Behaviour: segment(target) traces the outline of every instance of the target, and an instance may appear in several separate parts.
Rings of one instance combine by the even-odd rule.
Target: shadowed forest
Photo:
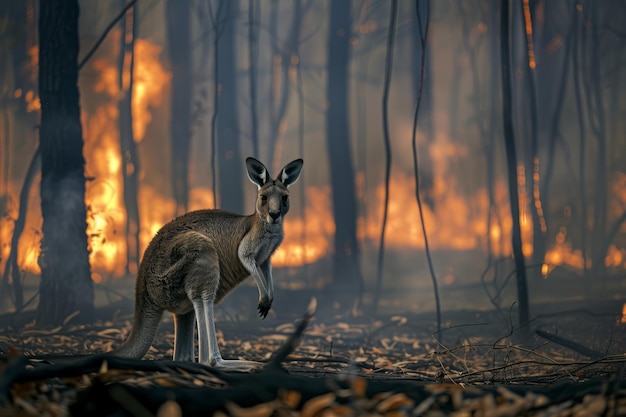
[[[626,413],[623,381],[626,314],[626,4],[618,0],[337,1],[293,0],[146,0],[94,1],[24,0],[0,4],[0,352],[9,370],[12,355],[107,353],[127,337],[134,306],[135,281],[145,249],[162,225],[189,211],[218,208],[241,214],[255,213],[256,188],[246,175],[246,156],[263,160],[273,178],[289,160],[305,160],[299,180],[290,189],[291,208],[284,221],[285,238],[271,259],[277,296],[265,322],[258,318],[255,281],[250,278],[214,308],[218,338],[225,357],[274,362],[296,376],[358,375],[345,383],[353,398],[374,397],[362,385],[371,378],[448,384],[535,384],[542,387],[558,382],[614,381],[612,388],[592,390],[607,411]],[[140,365],[110,359],[111,375],[92,362],[105,388],[121,384],[153,414],[169,400],[188,395],[133,391],[149,387],[238,386],[242,381],[194,367],[175,377],[172,364],[166,382],[129,380],[123,373]],[[241,408],[263,403],[271,415],[282,415],[280,410],[340,413],[339,385],[327,405],[322,399],[326,388],[305,389],[277,378],[277,395],[227,403],[204,404],[201,408],[237,416]],[[445,389],[398,398],[393,388],[371,388],[375,391],[395,395],[393,405],[351,405],[354,416],[374,407],[380,415],[393,410],[437,409]],[[521,406],[514,392],[493,391],[492,401],[540,411],[563,404],[545,391]],[[148,359],[171,359],[174,342],[172,318],[166,314]],[[0,381],[0,399],[22,397],[22,409],[36,416],[42,409],[32,403],[29,389],[7,395],[12,383],[39,379],[22,371],[8,383]],[[302,315],[311,297],[318,299],[315,316],[301,335],[292,322]],[[273,356],[294,331],[299,335],[291,356]],[[93,406],[91,397],[79,400],[76,416]],[[449,412],[468,410],[451,400]],[[279,389],[289,385],[298,401]],[[64,407],[76,398],[62,394]]]

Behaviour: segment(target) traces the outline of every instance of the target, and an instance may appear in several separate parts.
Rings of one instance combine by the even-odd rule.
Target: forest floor
[[[200,365],[172,362],[173,328],[171,317],[165,317],[145,362],[102,356],[76,359],[71,365],[36,361],[25,357],[52,354],[75,354],[105,352],[120,344],[131,328],[132,303],[114,303],[100,310],[97,322],[87,325],[68,324],[46,330],[29,325],[27,313],[0,323],[0,415],[39,416],[170,416],[217,415],[221,416],[422,415],[549,416],[626,415],[626,318],[621,313],[623,300],[608,299],[580,307],[577,303],[534,305],[529,338],[525,342],[513,318],[497,310],[466,309],[446,312],[439,332],[434,312],[384,313],[368,316],[351,315],[329,306],[320,306],[294,351],[281,362],[282,368],[265,369],[253,374],[221,373]],[[254,288],[232,293],[225,308],[217,309],[218,337],[223,357],[268,362],[293,333],[313,291],[282,291],[276,296],[291,301],[265,320],[245,314],[233,314],[232,306],[247,305],[253,313]],[[384,296],[393,299],[396,295],[389,293]]]

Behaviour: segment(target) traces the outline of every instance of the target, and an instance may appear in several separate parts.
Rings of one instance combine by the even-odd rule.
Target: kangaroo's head
[[[283,168],[275,179],[271,178],[267,169],[261,162],[251,157],[247,157],[246,163],[249,179],[258,186],[258,191],[256,203],[256,211],[260,219],[268,224],[281,224],[284,216],[289,211],[289,192],[288,187],[297,181],[303,165],[303,160],[299,159],[292,161]]]

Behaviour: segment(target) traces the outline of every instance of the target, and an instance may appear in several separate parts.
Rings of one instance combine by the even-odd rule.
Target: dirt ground
[[[173,329],[171,317],[165,317],[146,362],[103,357],[77,358],[74,366],[28,361],[24,356],[105,352],[118,345],[130,331],[132,304],[116,303],[99,310],[101,318],[91,325],[70,324],[52,329],[30,328],[27,314],[11,318],[0,333],[0,366],[3,370],[0,388],[3,404],[0,415],[45,416],[81,415],[124,416],[238,415],[242,416],[297,415],[542,415],[626,415],[626,324],[620,314],[621,302],[608,300],[600,305],[582,308],[577,303],[533,306],[534,315],[525,342],[512,311],[465,309],[444,312],[440,332],[433,312],[399,314],[380,312],[373,316],[349,314],[339,305],[321,305],[295,349],[282,363],[282,368],[265,369],[254,374],[224,374],[199,365],[172,363]],[[263,321],[247,312],[255,293],[245,290],[234,293],[225,305],[217,310],[218,335],[223,357],[268,362],[290,336],[311,295],[311,291],[282,291],[276,296],[291,302]],[[385,296],[393,300],[393,292]]]

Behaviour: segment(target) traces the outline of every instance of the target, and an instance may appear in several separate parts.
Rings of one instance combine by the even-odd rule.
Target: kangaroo
[[[174,360],[194,361],[194,327],[197,323],[199,362],[215,367],[244,371],[258,369],[263,365],[257,362],[222,359],[217,340],[214,321],[214,304],[218,303],[234,288],[249,276],[253,276],[259,292],[258,311],[262,318],[266,317],[272,305],[274,292],[271,263],[271,256],[283,240],[283,219],[289,208],[289,186],[297,181],[303,165],[303,159],[293,160],[283,168],[275,179],[271,178],[266,167],[259,160],[249,157],[246,161],[248,178],[258,186],[255,213],[247,216],[216,209],[189,212],[171,221],[160,229],[149,244],[140,265],[136,282],[134,318],[131,331],[126,341],[111,354],[141,359],[151,346],[164,311],[173,312],[175,325]]]

